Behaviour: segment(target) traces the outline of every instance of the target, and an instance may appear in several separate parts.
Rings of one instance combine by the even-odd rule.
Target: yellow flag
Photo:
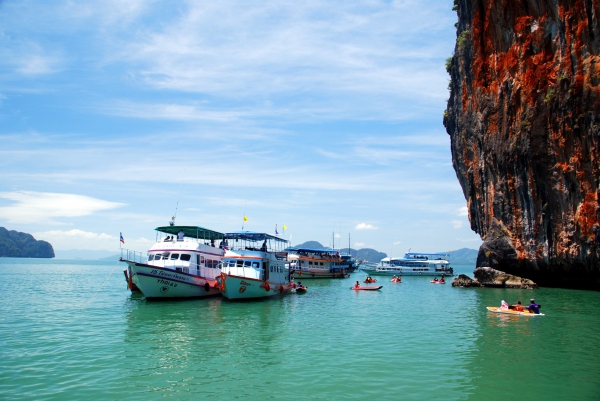
[[[248,219],[245,215],[243,219],[246,223],[248,220]]]
[[[286,227],[288,226],[284,225],[282,227],[284,231],[288,228]]]

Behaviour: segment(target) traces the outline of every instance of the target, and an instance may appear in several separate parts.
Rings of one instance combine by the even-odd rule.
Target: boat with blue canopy
[[[293,279],[291,275],[285,249],[288,245],[288,241],[279,237],[270,234],[250,231],[237,231],[224,234],[223,246],[225,251],[222,261],[221,275],[217,278],[222,296],[233,300],[271,297],[285,294],[293,289]]]

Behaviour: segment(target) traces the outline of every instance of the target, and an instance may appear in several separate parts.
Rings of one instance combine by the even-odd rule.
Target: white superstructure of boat
[[[293,280],[290,276],[289,264],[286,259],[288,253],[284,251],[288,242],[281,238],[268,234],[249,231],[240,231],[224,234],[227,248],[222,260],[221,275],[217,278],[222,295],[229,299],[243,299],[262,298],[283,295],[293,289]]]
[[[371,265],[361,266],[361,270],[371,275],[381,275],[422,276],[454,276],[453,268],[450,265],[447,254],[439,253],[412,253],[408,252],[401,258],[383,258],[380,263],[376,265]]]
[[[216,245],[215,241],[222,241],[224,234],[198,226],[167,226],[156,228],[157,234],[157,242],[145,253],[121,249],[121,261],[128,264],[130,289],[133,284],[149,299],[158,298],[188,298],[214,296],[220,295],[216,278],[221,274],[221,260],[224,250]]]

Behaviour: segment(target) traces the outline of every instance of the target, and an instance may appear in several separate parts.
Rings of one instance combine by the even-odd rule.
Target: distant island
[[[12,230],[10,231],[3,227],[0,227],[0,257],[12,257],[35,258],[54,258],[55,254],[51,244],[42,240],[37,240],[30,234]]]

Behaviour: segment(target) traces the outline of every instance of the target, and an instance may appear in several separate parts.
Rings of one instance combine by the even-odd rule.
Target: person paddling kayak
[[[538,314],[540,313],[538,309],[542,306],[538,304],[536,304],[534,299],[531,299],[530,301],[530,305],[529,305],[525,308],[528,309],[531,313]]]

